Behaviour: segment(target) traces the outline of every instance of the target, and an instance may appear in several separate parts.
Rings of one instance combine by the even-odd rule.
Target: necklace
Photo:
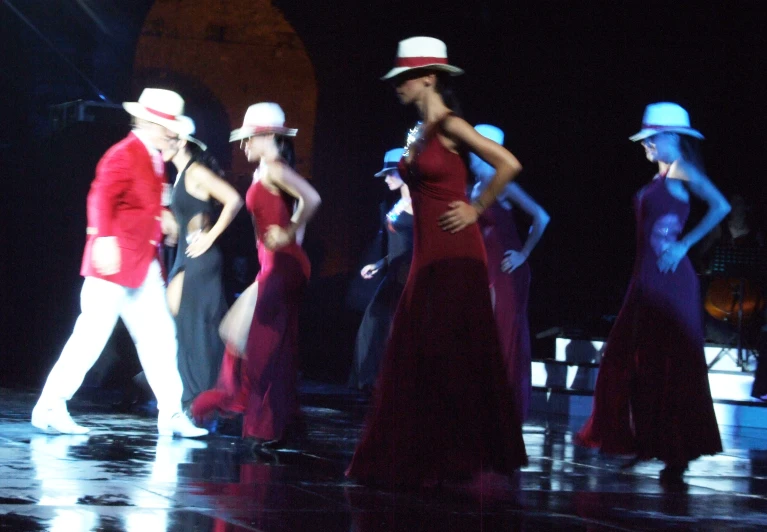
[[[387,220],[390,224],[394,224],[398,218],[411,204],[411,198],[403,198],[397,201],[390,211],[386,215]]]
[[[406,139],[403,156],[406,158],[410,156],[410,150],[416,143],[422,139],[423,133],[425,128],[423,121],[418,121],[414,127],[409,130]]]

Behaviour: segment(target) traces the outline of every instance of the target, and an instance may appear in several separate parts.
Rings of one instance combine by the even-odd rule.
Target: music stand
[[[738,366],[745,371],[745,367],[748,360],[748,353],[754,351],[753,349],[745,349],[745,357],[743,345],[743,300],[746,279],[760,278],[767,274],[767,249],[762,247],[744,247],[720,246],[715,248],[711,262],[710,273],[715,276],[720,277],[738,278],[737,288],[733,292],[733,303],[737,303],[737,357],[735,361]],[[723,348],[707,367],[711,369],[729,350]]]

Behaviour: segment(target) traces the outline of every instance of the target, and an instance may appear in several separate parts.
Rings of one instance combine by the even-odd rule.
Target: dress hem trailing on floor
[[[263,244],[263,234],[270,225],[289,226],[293,199],[285,193],[274,194],[259,181],[255,181],[246,194],[246,205],[253,216],[259,237],[257,244],[261,268],[256,279],[258,283],[258,293],[244,359],[237,358],[231,349],[227,349],[216,389],[204,393],[193,403],[193,416],[204,417],[212,411],[243,415],[243,437],[264,440],[283,440],[287,430],[299,417],[297,384],[298,332],[298,316],[310,270],[309,260],[301,248],[295,241],[275,251],[267,249]]]
[[[526,261],[511,273],[503,272],[501,265],[507,250],[521,251],[522,245],[514,219],[513,211],[495,203],[483,213],[480,222],[487,252],[489,281],[494,293],[495,302],[494,311],[503,358],[508,380],[515,396],[515,405],[523,422],[527,418],[532,395],[531,342],[528,315],[528,305],[531,277],[530,265]]]
[[[641,459],[657,458],[669,464],[684,464],[701,456],[721,452],[722,447],[708,381],[708,369],[705,362],[702,310],[697,276],[686,256],[674,272],[661,273],[657,266],[658,255],[681,233],[689,213],[689,205],[669,193],[665,177],[659,177],[641,191],[635,202],[637,217],[637,258],[631,282],[623,305],[609,336],[598,374],[591,417],[576,437],[576,442],[611,454],[634,455]]]
[[[432,133],[410,168],[400,162],[400,173],[410,187],[414,214],[414,253],[409,276],[395,315],[372,406],[363,434],[346,475],[364,483],[388,486],[419,486],[425,483],[465,479],[485,471],[511,473],[527,462],[521,427],[505,376],[489,292],[486,258],[479,227],[475,224],[453,234],[439,229],[438,217],[447,210],[450,201],[466,201],[467,169],[461,157],[447,150],[436,135]]]
[[[171,207],[179,227],[178,241],[175,261],[169,276],[169,283],[178,273],[184,272],[179,309],[175,317],[178,345],[178,366],[183,385],[182,403],[188,404],[198,395],[215,384],[225,346],[218,335],[218,328],[227,308],[221,276],[223,265],[222,253],[215,244],[200,256],[194,258],[186,257],[188,224],[191,219],[200,214],[212,218],[213,208],[210,201],[204,201],[190,195],[186,188],[186,168],[179,175],[172,194]]]

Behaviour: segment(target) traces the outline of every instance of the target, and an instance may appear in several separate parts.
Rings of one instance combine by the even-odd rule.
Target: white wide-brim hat
[[[274,133],[285,136],[295,136],[299,130],[292,128],[287,128],[284,126],[285,120],[285,114],[278,104],[270,102],[262,102],[250,106],[247,110],[244,117],[242,127],[234,130],[230,134],[229,142],[233,142],[245,139],[257,135]]]
[[[180,138],[193,143],[200,147],[202,151],[207,151],[207,145],[193,136],[196,130],[195,122],[189,116],[179,116],[179,125],[178,129],[169,129],[178,134]]]
[[[672,132],[691,136],[702,140],[704,137],[700,132],[690,126],[690,122],[689,115],[685,109],[676,103],[668,102],[659,102],[647,106],[644,113],[642,124],[642,129],[637,133],[628,138],[633,142],[640,141],[662,132]]]
[[[399,41],[397,56],[394,68],[380,79],[385,80],[390,79],[410,70],[417,69],[425,69],[443,71],[453,76],[460,75],[465,72],[461,69],[448,63],[446,43],[438,39],[429,37],[418,36]]]
[[[175,92],[169,90],[152,88],[145,88],[142,92],[137,102],[123,102],[123,107],[129,114],[137,118],[161,125],[177,133],[177,130],[182,127],[180,119],[183,115],[184,109],[184,101],[182,97]]]
[[[384,157],[384,161],[383,168],[373,176],[378,177],[382,177],[388,174],[393,170],[397,170],[398,164],[402,157],[404,153],[404,148],[396,148],[387,151]]]

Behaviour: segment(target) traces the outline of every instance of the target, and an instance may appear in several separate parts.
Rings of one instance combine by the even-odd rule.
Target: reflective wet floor
[[[767,431],[722,427],[725,453],[693,462],[684,487],[667,491],[657,481],[661,463],[646,462],[626,472],[619,468],[625,460],[607,458],[572,445],[572,435],[583,420],[537,415],[524,427],[530,465],[510,479],[489,477],[471,486],[444,486],[418,492],[395,493],[366,488],[344,479],[343,474],[361,429],[367,402],[362,397],[336,386],[304,383],[301,394],[307,432],[286,449],[272,452],[254,452],[237,434],[236,419],[220,423],[216,433],[203,440],[157,438],[154,417],[139,410],[120,414],[108,397],[82,393],[69,405],[74,418],[93,429],[85,436],[51,435],[35,430],[28,422],[36,393],[0,389],[0,530],[27,531],[228,531],[501,531],[724,530],[767,530]]]

